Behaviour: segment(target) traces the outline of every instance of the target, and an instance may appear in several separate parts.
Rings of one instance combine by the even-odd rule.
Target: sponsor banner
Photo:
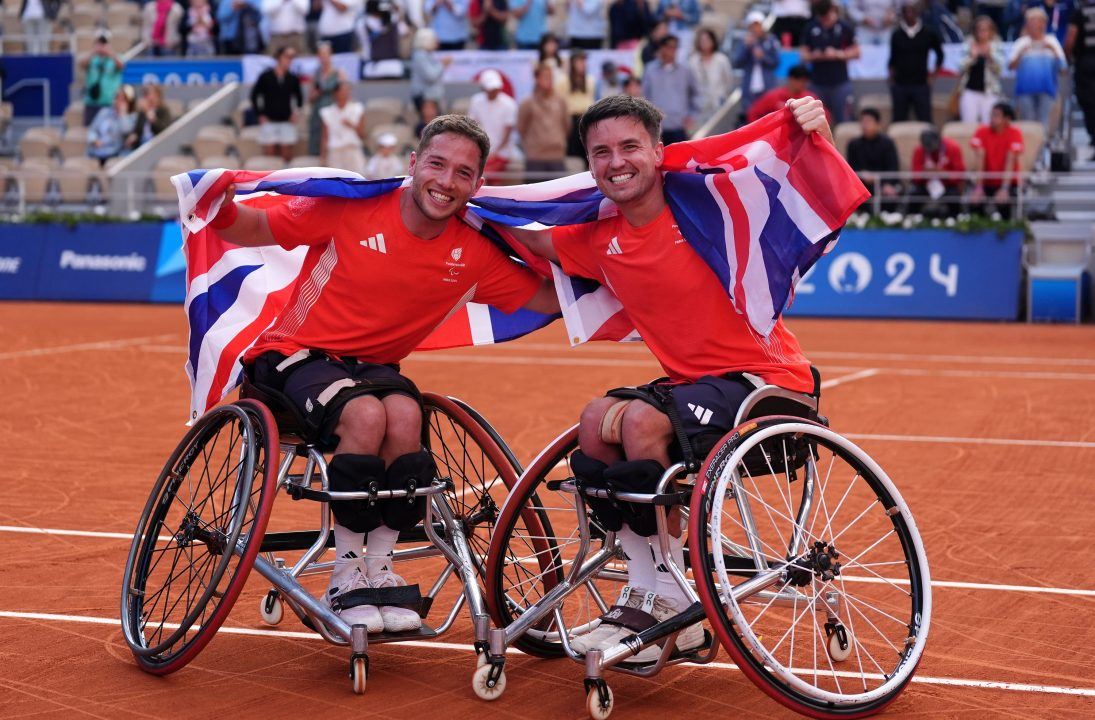
[[[140,223],[123,225],[85,225],[72,228],[57,225],[47,226],[41,256],[37,293],[38,299],[145,301],[149,300],[154,282],[163,223]]]
[[[46,111],[45,94],[49,94],[49,115],[62,116],[69,102],[70,88],[73,82],[73,57],[68,54],[34,56],[26,55],[3,55],[2,60],[2,71],[0,80],[4,90],[3,100],[11,102],[14,117],[42,117]],[[32,82],[13,90],[17,84],[25,80]]]
[[[21,299],[37,299],[37,287],[39,268],[41,257],[41,243],[44,232],[43,228],[13,225],[4,225],[0,235],[0,298]]]
[[[242,57],[242,81],[246,84],[253,84],[265,70],[274,67],[276,61],[269,55],[249,54]],[[355,53],[339,53],[332,56],[332,65],[344,73],[346,77],[351,79],[360,78],[362,61],[360,56]],[[291,65],[291,71],[296,74],[305,82],[309,81],[317,73],[319,65],[318,59],[314,56],[302,56],[294,59]],[[400,75],[402,75],[402,63],[400,63]]]
[[[160,239],[154,281],[149,299],[153,302],[180,303],[185,300],[185,287],[186,265],[183,251],[181,225],[176,221],[164,223]]]
[[[850,230],[843,232],[835,248],[811,269],[797,286],[793,306],[784,314],[791,315],[1016,320],[1018,316],[1021,291],[1021,254],[1023,234],[1017,231],[1000,236],[996,232],[958,233],[942,230]]]
[[[176,58],[142,58],[129,61],[123,72],[123,82],[137,85],[153,82],[165,85],[194,85],[221,84],[241,80],[243,73],[241,61],[237,58],[228,59]]]

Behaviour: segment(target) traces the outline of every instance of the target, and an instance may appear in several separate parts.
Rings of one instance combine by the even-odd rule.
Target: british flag
[[[663,161],[665,195],[684,236],[728,290],[729,310],[744,314],[753,330],[766,337],[792,298],[794,286],[816,260],[831,248],[848,216],[869,194],[832,145],[815,135],[804,134],[786,109],[728,134],[667,146]],[[188,271],[185,309],[191,326],[187,370],[192,386],[191,420],[217,403],[240,382],[240,358],[284,307],[300,275],[305,248],[288,251],[279,247],[243,248],[225,242],[206,223],[217,214],[229,184],[235,184],[237,200],[260,205],[285,202],[295,196],[364,198],[377,197],[409,183],[409,178],[368,181],[354,174],[327,168],[302,168],[263,173],[225,170],[199,170],[172,177],[179,196]],[[619,301],[606,288],[584,279],[568,277],[508,239],[505,227],[548,227],[589,222],[616,214],[617,208],[598,191],[590,173],[532,185],[482,187],[461,218],[546,276],[554,276],[570,341],[639,339]],[[534,331],[558,317],[523,311],[508,315],[494,308],[469,304],[445,321],[421,346],[422,350],[508,341]]]

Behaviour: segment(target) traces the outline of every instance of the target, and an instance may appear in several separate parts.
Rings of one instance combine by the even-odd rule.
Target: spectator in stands
[[[306,20],[310,7],[309,0],[262,0],[262,10],[266,17],[270,39],[270,45],[275,48],[282,47],[290,47],[299,54],[306,52],[305,36],[306,32]]]
[[[1048,18],[1043,8],[1035,7],[1027,10],[1024,34],[1014,43],[1008,67],[1016,72],[1014,93],[1016,107],[1020,119],[1041,122],[1049,134],[1049,114],[1058,92],[1058,76],[1066,68],[1063,49],[1055,36],[1046,32]]]
[[[574,49],[570,54],[567,77],[560,92],[566,103],[571,122],[566,154],[570,156],[585,157],[578,131],[579,119],[594,102],[596,81],[588,72],[588,59],[584,50]]]
[[[653,25],[654,17],[649,4],[646,0],[612,0],[608,13],[609,21],[609,44],[613,49],[627,50],[634,49],[647,34]]]
[[[854,95],[848,72],[848,61],[860,57],[860,51],[851,25],[840,18],[838,6],[831,0],[817,0],[813,7],[814,15],[803,32],[801,54],[803,61],[811,63],[814,90],[837,124],[848,118]]]
[[[320,111],[322,126],[321,160],[323,165],[348,170],[368,177],[363,144],[366,129],[363,104],[351,99],[351,83],[341,79],[337,84],[333,101]]]
[[[607,22],[603,0],[568,0],[567,21],[567,32],[570,48],[600,49],[604,43],[607,27]]]
[[[354,30],[358,17],[362,13],[364,6],[364,0],[323,0],[323,7],[318,21],[317,30],[320,40],[330,43],[333,53],[353,52],[354,48]]]
[[[291,160],[297,139],[297,131],[294,123],[297,111],[303,106],[303,95],[300,80],[289,68],[297,53],[290,48],[279,48],[275,55],[275,66],[263,72],[252,87],[250,99],[254,112],[260,123],[259,140],[265,154],[271,156],[280,156],[287,163]],[[295,100],[296,109],[292,108]]]
[[[1010,0],[1008,8],[1009,29],[1005,39],[1012,40],[1017,40],[1024,26],[1026,11],[1032,8],[1040,8],[1047,14],[1047,32],[1057,38],[1059,43],[1063,45],[1067,37],[1068,29],[1075,6],[1074,0]]]
[[[847,159],[849,164],[872,194],[880,195],[883,200],[882,209],[887,210],[892,208],[901,195],[902,185],[896,178],[884,178],[879,176],[898,172],[900,168],[896,146],[892,139],[882,132],[879,111],[874,108],[864,108],[860,113],[861,137],[852,140],[847,147]]]
[[[906,121],[910,108],[914,113],[917,121],[932,123],[931,83],[932,75],[929,65],[929,54],[935,53],[935,69],[942,68],[944,58],[941,40],[935,30],[925,25],[921,20],[920,4],[916,0],[903,0],[900,20],[890,39],[889,78],[894,122]]]
[[[566,154],[571,121],[566,102],[557,92],[554,86],[554,71],[548,63],[541,63],[536,67],[534,91],[518,106],[517,127],[525,157],[525,169],[530,175],[525,181],[533,182],[544,179],[542,173],[562,173],[565,169],[564,159]]]
[[[83,98],[84,106],[84,126],[89,125],[101,109],[111,106],[114,98],[122,83],[124,63],[110,47],[110,32],[102,29],[96,38],[91,55],[80,61],[81,67],[85,70],[86,82]]]
[[[1092,144],[1095,145],[1095,0],[1083,0],[1072,17],[1065,45],[1066,54],[1074,64],[1074,74],[1075,92],[1078,103],[1083,112],[1085,126]]]
[[[643,97],[642,86],[642,80],[640,76],[632,75],[625,80],[623,87],[623,94],[633,97]]]
[[[208,0],[190,0],[186,16],[186,56],[191,57],[207,57],[217,54],[214,42],[214,16]]]
[[[322,109],[332,104],[335,100],[335,94],[341,84],[347,81],[344,72],[333,66],[330,43],[320,42],[317,48],[318,67],[312,79],[309,97],[310,110],[309,121],[308,155],[321,155],[321,142],[324,124],[321,114]]]
[[[26,37],[26,52],[34,56],[49,53],[49,41],[53,31],[53,24],[56,19],[62,4],[61,0],[22,0],[19,16],[22,23],[23,33]]]
[[[150,83],[145,85],[142,89],[140,98],[137,103],[137,112],[134,126],[132,131],[127,137],[125,143],[127,149],[132,150],[146,143],[165,129],[172,123],[170,112],[164,105],[162,87],[157,84]]]
[[[965,35],[948,6],[944,0],[923,0],[922,7],[922,20],[925,25],[935,30],[941,38],[943,43],[960,43],[964,41]]]
[[[416,109],[420,109],[423,100],[428,99],[440,104],[445,99],[445,87],[442,79],[446,68],[451,64],[451,57],[441,59],[434,54],[438,47],[438,39],[435,31],[430,28],[421,28],[415,33],[410,70],[410,93]]]
[[[540,41],[538,59],[537,64],[546,62],[551,64],[555,73],[557,85],[562,84],[566,76],[566,65],[560,53],[560,44],[557,36],[553,33],[547,32],[542,35]]]
[[[178,54],[181,42],[179,30],[183,17],[185,13],[182,6],[173,0],[152,0],[145,4],[142,10],[142,41],[147,44],[150,54],[154,56],[172,56]]]
[[[688,35],[694,32],[699,22],[701,9],[698,0],[659,0],[655,13],[655,17],[660,20],[665,20],[668,24],[669,33]]]
[[[1005,19],[1006,7],[1009,0],[973,0],[973,3],[966,3],[973,6],[974,13],[977,15],[984,15],[991,18],[997,28],[1006,28]]]
[[[403,17],[406,11],[405,4],[399,0],[367,0],[364,4],[364,14],[358,16],[355,29],[361,43],[362,55],[372,61],[393,60],[401,60],[401,28],[406,28],[406,22]]]
[[[514,35],[516,47],[521,50],[539,50],[541,39],[548,25],[548,16],[554,14],[554,5],[548,0],[510,0],[512,16],[517,20]]]
[[[479,47],[483,50],[507,50],[507,43],[505,35],[505,26],[510,16],[509,5],[509,0],[481,0],[482,10],[482,19],[479,40]]]
[[[1020,169],[1019,160],[1024,148],[1022,132],[1011,123],[1015,118],[1015,111],[1008,103],[1000,102],[992,107],[989,123],[978,128],[969,142],[975,152],[974,170],[977,174],[974,186],[969,198],[971,208],[987,214],[993,205],[1002,216],[1009,217],[1011,212],[1011,198],[1017,193]]]
[[[480,74],[479,83],[482,91],[473,95],[470,101],[467,115],[481,125],[490,139],[490,154],[486,161],[485,172],[497,172],[505,170],[513,154],[513,134],[517,119],[517,102],[503,91],[503,81],[497,70],[487,69]]]
[[[994,22],[988,16],[980,16],[975,20],[972,36],[965,45],[959,71],[958,87],[960,88],[959,105],[960,118],[962,122],[983,124],[988,122],[992,108],[998,102],[1001,92],[1001,76],[1004,66],[1004,54]]]
[[[432,19],[432,26],[437,36],[440,50],[463,50],[467,42],[469,30],[468,23],[470,0],[425,0],[425,10]]]
[[[421,104],[418,110],[419,114],[419,120],[415,127],[415,137],[421,139],[422,133],[427,125],[440,114],[440,106],[438,102],[427,98],[422,100]]]
[[[895,0],[850,0],[846,5],[850,19],[854,21],[857,41],[862,45],[883,45],[889,42],[892,33],[895,27]]]
[[[809,0],[772,0],[771,7],[771,13],[775,17],[770,29],[771,33],[783,47],[789,48],[797,45],[801,40],[806,26],[809,21],[811,12]]]
[[[643,79],[643,95],[665,113],[662,124],[662,141],[667,144],[686,140],[690,132],[694,129],[700,109],[700,89],[690,68],[676,61],[679,42],[676,36],[668,35],[660,42],[656,60],[645,68]]]
[[[811,75],[807,66],[799,64],[790,68],[785,84],[768,91],[756,99],[749,108],[747,115],[747,122],[753,122],[772,112],[782,109],[789,99],[797,99],[810,95],[809,88]],[[826,109],[827,116],[831,119]]]
[[[743,117],[756,99],[776,86],[775,72],[780,62],[780,46],[776,37],[766,31],[764,27],[765,15],[758,11],[751,11],[745,18],[746,33],[741,42],[737,43],[734,49],[732,66],[742,71],[741,99],[740,105]]]
[[[221,54],[234,55],[261,52],[266,48],[261,36],[261,7],[260,0],[220,0],[216,13],[218,28],[218,36]]]
[[[728,96],[733,85],[733,74],[729,58],[718,50],[718,41],[712,29],[704,27],[697,30],[694,35],[694,50],[689,59],[689,66],[696,80],[700,94],[697,121],[702,124],[719,109]]]
[[[655,61],[659,44],[669,33],[668,26],[668,22],[664,20],[656,20],[647,36],[640,45],[639,52],[639,60],[638,65],[640,72],[645,69],[646,65]]]
[[[396,154],[396,148],[398,141],[395,135],[391,133],[382,133],[377,140],[377,151],[369,160],[366,166],[365,177],[369,179],[385,179],[406,175],[406,163],[404,159]]]
[[[952,139],[941,137],[936,128],[927,128],[921,134],[921,142],[914,150],[911,161],[912,178],[909,208],[911,212],[938,217],[954,217],[961,209],[961,196],[964,184],[963,178],[946,174],[966,172],[961,147]]]
[[[135,107],[135,91],[131,85],[123,85],[118,89],[112,106],[99,110],[88,129],[88,155],[99,160],[101,166],[110,159],[121,155],[125,149],[125,140],[133,131],[136,122]]]
[[[602,62],[601,73],[597,80],[594,92],[594,98],[597,102],[607,96],[623,94],[624,77],[616,63],[610,60]]]

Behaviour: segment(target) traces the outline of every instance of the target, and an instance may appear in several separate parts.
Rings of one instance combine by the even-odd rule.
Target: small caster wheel
[[[277,590],[270,590],[260,603],[260,615],[263,622],[274,627],[282,621],[284,614],[284,604],[281,600]]]
[[[360,695],[364,694],[366,690],[368,671],[368,662],[367,658],[361,657],[351,658],[350,675],[353,693]]]
[[[587,710],[590,717],[594,720],[606,720],[612,712],[614,704],[614,698],[611,688],[603,684],[603,690],[604,696],[602,699],[602,692],[598,687],[594,687],[589,690],[587,694]]]
[[[841,662],[847,659],[851,655],[852,649],[852,639],[848,634],[844,626],[838,624],[830,634],[828,641],[827,648],[829,656],[836,662]]]
[[[480,668],[488,664],[488,653],[484,651],[477,654],[476,663],[476,667]]]
[[[473,674],[472,687],[476,696],[485,701],[494,701],[504,693],[506,686],[506,676],[503,669],[498,669],[496,678],[491,686],[492,680],[491,676],[494,666],[484,661]]]

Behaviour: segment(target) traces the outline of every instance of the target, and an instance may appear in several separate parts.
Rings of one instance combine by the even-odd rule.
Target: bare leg
[[[579,444],[582,451],[588,457],[610,464],[623,459],[623,449],[620,445],[607,443],[601,438],[601,424],[607,410],[612,406],[622,401],[616,398],[604,397],[593,400],[587,404],[582,413],[579,425]]]
[[[336,455],[345,453],[365,455],[379,455],[387,426],[385,409],[380,400],[371,396],[359,396],[349,400],[343,408],[335,431],[340,440],[335,452]]]
[[[403,455],[417,452],[422,448],[421,434],[423,417],[421,408],[417,402],[409,396],[401,394],[390,394],[381,401],[386,415],[387,423],[386,433],[379,449],[380,456],[390,465],[393,460]]]
[[[628,460],[656,460],[665,467],[669,466],[668,446],[673,437],[672,427],[667,415],[642,401],[631,403],[624,412],[622,431],[624,451]]]

